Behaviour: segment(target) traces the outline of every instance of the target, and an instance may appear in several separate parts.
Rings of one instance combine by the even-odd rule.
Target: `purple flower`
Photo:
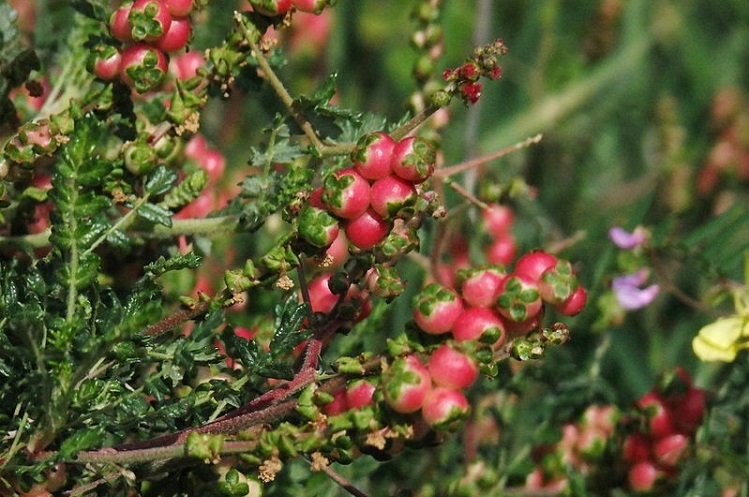
[[[621,307],[626,310],[634,310],[642,308],[650,304],[655,298],[660,290],[659,285],[654,284],[644,288],[640,288],[646,281],[649,275],[649,271],[644,268],[634,273],[628,274],[615,278],[612,282],[612,288],[615,294],[617,300]]]
[[[611,241],[617,246],[622,249],[628,250],[636,248],[645,242],[647,238],[647,233],[645,229],[641,227],[636,227],[632,233],[628,232],[622,228],[617,226],[610,229],[608,234]]]

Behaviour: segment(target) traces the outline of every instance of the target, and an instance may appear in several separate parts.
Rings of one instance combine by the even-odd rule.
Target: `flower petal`
[[[736,316],[721,318],[701,328],[697,335],[693,340],[692,345],[694,353],[703,361],[711,361],[732,362],[735,358],[739,347],[737,342],[747,331],[747,322],[743,318]]]
[[[647,237],[646,231],[642,227],[637,227],[632,233],[628,232],[622,228],[617,226],[610,229],[608,234],[611,241],[619,248],[628,250],[636,248],[645,242]]]

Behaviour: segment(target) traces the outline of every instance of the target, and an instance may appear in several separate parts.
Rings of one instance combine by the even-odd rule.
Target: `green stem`
[[[131,225],[134,220],[138,210],[149,200],[151,194],[146,194],[133,205],[132,209],[123,216],[107,230],[96,240],[91,245],[83,254],[84,257],[95,250],[101,243],[103,243],[110,234],[117,230],[124,231],[127,227]]]

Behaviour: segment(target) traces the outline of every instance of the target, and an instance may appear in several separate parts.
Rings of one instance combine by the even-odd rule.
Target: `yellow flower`
[[[710,324],[704,326],[693,340],[692,345],[694,353],[703,361],[715,361],[730,362],[734,361],[738,351],[743,348],[749,348],[749,342],[745,339],[749,338],[749,320],[741,316],[736,315],[731,317],[721,318]]]

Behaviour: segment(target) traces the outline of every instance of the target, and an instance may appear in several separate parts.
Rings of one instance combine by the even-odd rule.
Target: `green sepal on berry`
[[[298,219],[298,232],[300,237],[306,242],[315,247],[320,248],[329,247],[337,237],[340,230],[338,220],[325,210],[314,207],[310,205],[305,205],[300,212]]]

